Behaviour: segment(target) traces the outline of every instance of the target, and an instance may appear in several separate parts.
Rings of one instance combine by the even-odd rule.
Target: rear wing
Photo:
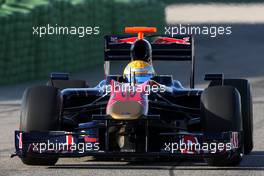
[[[158,61],[156,60],[165,61],[190,61],[191,63],[190,87],[194,89],[194,72],[195,66],[194,68],[195,63],[194,54],[194,41],[192,36],[176,36],[172,37],[163,35],[151,35],[144,38],[149,41],[152,47],[152,61]],[[137,39],[137,35],[109,35],[104,37],[105,41],[104,55],[105,61],[105,74],[109,76],[110,68],[110,61],[131,61],[130,50],[131,46]]]

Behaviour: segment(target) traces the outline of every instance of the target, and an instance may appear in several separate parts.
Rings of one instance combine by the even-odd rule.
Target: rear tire
[[[38,86],[32,87],[27,89],[24,93],[22,100],[21,114],[20,119],[20,130],[26,132],[35,131],[54,131],[59,129],[60,119],[61,102],[60,95],[58,89],[48,86]],[[54,156],[46,157],[38,157],[28,154],[21,159],[24,164],[31,165],[54,165],[58,161],[58,157],[52,157]]]
[[[242,123],[241,106],[241,102],[239,92],[234,87],[228,86],[216,86],[205,89],[201,96],[201,122],[203,131],[208,132],[215,132],[236,131],[242,131]],[[238,151],[230,154],[224,153],[224,154],[212,156],[205,158],[205,160],[209,165],[218,166],[231,166],[238,165],[241,160],[241,153],[238,149]]]

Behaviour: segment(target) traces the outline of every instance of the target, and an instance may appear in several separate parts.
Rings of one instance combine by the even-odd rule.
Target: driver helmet
[[[155,74],[155,72],[153,66],[147,62],[139,60],[134,60],[136,61],[131,61],[126,67],[124,71],[123,77],[124,76],[127,82],[135,83],[138,84],[143,83],[146,81],[150,80]]]
[[[148,41],[144,39],[141,39],[136,41],[132,44],[131,49],[131,56],[132,60],[141,60],[146,62],[151,63],[152,51],[151,45]]]

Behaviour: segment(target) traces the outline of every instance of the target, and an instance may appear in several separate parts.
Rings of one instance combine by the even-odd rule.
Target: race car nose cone
[[[126,101],[120,102],[122,101],[116,101],[116,102],[111,105],[111,106],[107,108],[107,114],[111,116],[113,119],[120,120],[133,120],[137,119],[141,116],[145,114],[145,112],[144,108],[139,102],[135,101]]]

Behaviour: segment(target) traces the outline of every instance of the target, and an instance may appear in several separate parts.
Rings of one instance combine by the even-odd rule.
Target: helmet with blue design
[[[155,72],[153,66],[147,62],[140,60],[135,60],[131,62],[126,66],[126,67],[124,71],[124,76],[128,82],[133,82],[138,84],[143,83],[146,81],[150,80],[155,74]]]

